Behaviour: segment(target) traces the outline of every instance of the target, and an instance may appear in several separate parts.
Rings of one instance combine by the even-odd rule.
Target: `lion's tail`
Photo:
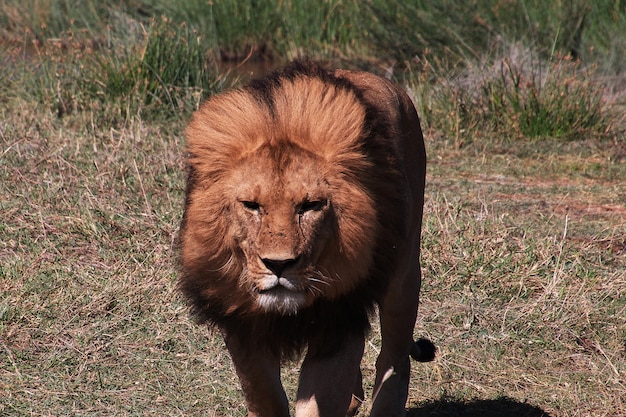
[[[411,348],[410,355],[414,360],[421,362],[428,362],[434,360],[436,352],[436,347],[429,339],[421,338],[414,342]]]

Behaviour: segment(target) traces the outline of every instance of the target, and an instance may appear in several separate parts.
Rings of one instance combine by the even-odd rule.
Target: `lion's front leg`
[[[413,345],[413,331],[417,314],[421,276],[419,262],[414,262],[411,266],[399,274],[392,283],[380,307],[380,316],[382,339],[382,346],[376,365],[376,380],[374,390],[375,396],[370,417],[400,417],[406,415],[405,406],[408,395],[408,387],[410,375],[410,367],[409,354]]]
[[[239,377],[247,406],[249,417],[289,417],[288,401],[280,380],[280,360],[267,353],[261,352],[254,346],[244,346],[236,336],[225,335],[224,338]]]
[[[309,350],[302,365],[296,405],[296,417],[345,417],[350,412],[355,413],[358,406],[353,400],[353,394],[362,392],[361,381],[360,364],[364,349],[364,339],[361,335],[352,337],[346,337],[346,341],[339,350],[331,355],[316,355],[314,346],[309,346]]]

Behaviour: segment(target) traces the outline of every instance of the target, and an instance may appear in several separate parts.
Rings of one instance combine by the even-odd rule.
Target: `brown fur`
[[[425,156],[419,123],[409,99],[396,86],[371,74],[324,70],[314,63],[297,63],[240,89],[210,98],[194,115],[186,130],[189,173],[184,219],[181,227],[182,261],[181,288],[200,320],[215,324],[222,330],[240,377],[251,415],[288,415],[276,368],[282,359],[290,358],[308,346],[298,397],[297,416],[345,415],[348,408],[347,397],[328,392],[329,398],[321,398],[330,388],[319,381],[319,372],[337,367],[339,361],[353,364],[348,371],[333,371],[338,381],[343,375],[350,384],[349,394],[361,394],[358,366],[365,334],[369,329],[368,317],[377,303],[380,307],[385,344],[385,305],[389,296],[411,298],[389,308],[389,319],[397,320],[395,309],[403,322],[398,352],[380,354],[379,363],[388,356],[389,365],[404,368],[410,352],[419,290],[419,246],[425,167]],[[382,391],[381,409],[385,401],[403,402],[404,381],[389,396]],[[353,399],[351,413],[359,405]]]

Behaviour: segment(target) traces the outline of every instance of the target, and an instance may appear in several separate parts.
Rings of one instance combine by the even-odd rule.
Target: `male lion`
[[[425,340],[415,343],[412,336],[417,313],[421,276],[419,259],[426,158],[418,116],[408,96],[393,83],[368,73],[342,70],[329,71],[312,62],[296,62],[285,68],[242,88],[210,98],[195,114],[186,130],[189,173],[184,217],[181,228],[182,264],[181,289],[200,321],[215,324],[221,331],[238,373],[250,416],[275,417],[289,416],[288,402],[280,380],[280,362],[306,350],[300,375],[296,406],[296,417],[354,415],[363,397],[360,366],[370,314],[378,305],[382,335],[371,416],[403,416],[408,393],[409,355],[422,362],[434,358],[434,346]]]

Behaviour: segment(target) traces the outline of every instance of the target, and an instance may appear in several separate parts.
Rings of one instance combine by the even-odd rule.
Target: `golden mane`
[[[321,79],[302,74],[296,78],[283,80],[264,97],[249,87],[236,90],[209,99],[194,115],[186,131],[187,147],[191,157],[189,162],[199,173],[210,176],[227,171],[240,159],[266,144],[275,146],[285,142],[290,142],[322,157],[327,161],[351,170],[366,169],[369,165],[361,150],[366,118],[366,111],[355,91],[342,84],[336,85],[326,83]]]

